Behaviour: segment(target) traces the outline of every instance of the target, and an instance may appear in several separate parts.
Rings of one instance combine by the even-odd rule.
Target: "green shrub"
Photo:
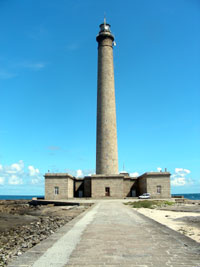
[[[174,202],[158,200],[139,200],[141,201],[129,202],[124,204],[132,206],[132,208],[148,208],[152,209],[155,208],[169,205],[173,205],[174,203]]]

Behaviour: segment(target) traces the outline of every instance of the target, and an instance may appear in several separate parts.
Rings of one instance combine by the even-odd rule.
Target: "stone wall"
[[[150,173],[146,173],[139,177],[139,182],[140,194],[145,193],[149,193],[151,194],[151,198],[169,198],[171,197],[170,188],[170,173],[166,172],[148,172]]]
[[[99,33],[97,37],[98,44],[98,81],[97,104],[97,130],[96,153],[96,174],[105,174],[107,175],[118,174],[118,162],[117,139],[116,117],[115,96],[114,78],[113,57],[113,42],[114,38],[111,34],[107,32],[106,34]]]
[[[147,188],[146,177],[139,177],[138,180],[139,178],[138,183],[139,195],[142,195],[143,193],[147,193]]]
[[[84,191],[84,179],[75,179],[74,182],[75,183],[74,188],[74,197],[79,197],[85,193],[83,193]]]
[[[73,195],[74,189],[74,183],[73,178],[71,175],[63,173],[48,173],[46,174],[45,175],[45,199],[48,200],[55,200],[72,198],[74,194]],[[58,189],[57,195],[55,192],[55,187],[59,188]]]
[[[151,198],[169,198],[171,197],[170,188],[170,178],[168,177],[154,177],[150,178],[151,177],[147,178],[147,187],[148,193],[152,194],[151,195]],[[158,193],[157,190],[157,186],[161,186],[161,193]]]
[[[130,177],[128,178],[125,177],[123,183],[123,191],[124,197],[132,197],[133,191],[135,191],[136,196],[138,195],[137,182],[137,178],[134,178],[136,179]]]
[[[74,178],[73,180],[70,176],[68,179],[68,198],[73,198],[74,196]]]
[[[118,175],[109,176],[103,175],[95,175],[91,176],[91,197],[94,198],[122,198],[124,197],[123,186],[123,178],[125,177]],[[106,196],[105,192],[105,188],[108,187],[110,191],[110,196]]]
[[[84,180],[84,197],[91,197],[91,177],[85,177]]]

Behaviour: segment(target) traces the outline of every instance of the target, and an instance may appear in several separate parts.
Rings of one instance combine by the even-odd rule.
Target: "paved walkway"
[[[101,201],[66,225],[49,238],[33,248],[9,265],[9,267],[28,266],[36,267],[87,266],[109,266],[158,267],[168,266],[175,267],[200,267],[200,246],[194,241],[180,234],[145,217],[119,201]]]

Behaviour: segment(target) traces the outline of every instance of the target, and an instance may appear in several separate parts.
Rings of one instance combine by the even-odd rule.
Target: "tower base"
[[[92,175],[91,178],[91,197],[94,198],[105,198],[109,197],[116,198],[123,198],[124,196],[123,187],[124,175],[119,174],[117,175],[104,175],[98,174],[100,175]]]

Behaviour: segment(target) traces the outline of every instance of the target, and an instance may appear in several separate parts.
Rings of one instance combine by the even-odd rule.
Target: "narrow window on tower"
[[[54,187],[54,194],[57,195],[59,194],[59,187],[55,186],[57,187]]]
[[[161,186],[159,186],[161,185],[157,186],[157,194],[161,194]]]

